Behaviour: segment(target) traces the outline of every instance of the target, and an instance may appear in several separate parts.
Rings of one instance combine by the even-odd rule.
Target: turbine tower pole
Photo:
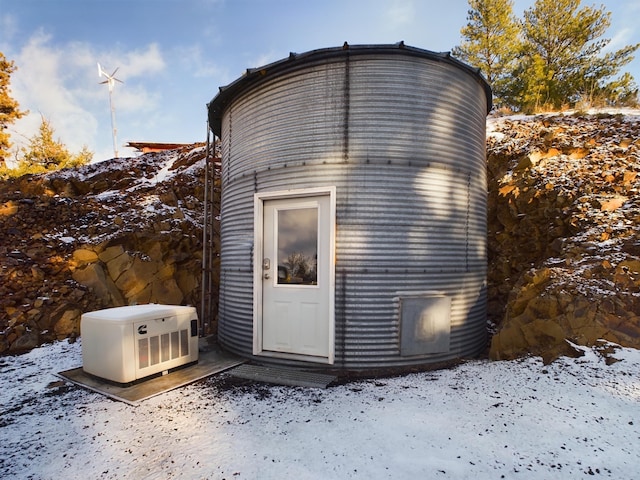
[[[110,82],[109,87],[109,99],[111,115],[111,119],[112,133],[113,140],[114,158],[118,159],[117,138],[117,131],[115,115],[115,108],[113,103],[112,94],[113,90],[112,86],[112,82]]]
[[[106,80],[99,83],[108,85],[109,93],[109,101],[111,117],[112,136],[113,142],[114,154],[115,158],[118,158],[117,141],[117,132],[115,112],[115,107],[113,101],[113,92],[116,81],[122,83],[124,82],[114,77],[118,69],[117,67],[111,75],[107,74],[102,68],[98,62],[98,71],[100,77],[104,76]]]

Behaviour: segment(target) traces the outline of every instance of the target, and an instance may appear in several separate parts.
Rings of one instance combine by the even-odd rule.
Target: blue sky
[[[393,43],[403,40],[409,45],[433,51],[448,51],[461,41],[459,30],[466,22],[467,0],[45,0],[0,0],[0,51],[19,68],[12,77],[11,94],[29,114],[10,128],[11,140],[18,146],[36,133],[43,116],[50,121],[59,139],[74,153],[84,145],[94,152],[96,161],[113,157],[113,151],[108,88],[99,84],[97,61],[110,73],[118,67],[117,77],[125,83],[116,84],[113,96],[116,116],[119,156],[134,156],[134,150],[123,147],[129,141],[194,142],[206,140],[206,105],[221,87],[238,78],[244,71],[286,57],[290,53],[342,45],[344,41],[354,44],[374,44]],[[640,30],[635,27],[640,14],[640,0],[606,0],[594,2],[582,1],[583,5],[603,4],[612,14],[612,24],[606,35],[612,49],[640,42]],[[515,0],[515,13],[519,18],[534,0]],[[640,57],[626,68],[640,84]]]

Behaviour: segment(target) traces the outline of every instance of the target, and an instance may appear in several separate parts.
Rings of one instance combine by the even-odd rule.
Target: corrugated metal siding
[[[373,54],[304,63],[299,69],[268,79],[233,100],[224,112],[222,126],[223,178],[219,339],[229,349],[246,356],[253,352],[253,265],[253,192],[336,185],[337,197],[336,280],[336,366],[347,368],[385,367],[439,362],[476,354],[484,347],[486,335],[486,206],[485,127],[486,99],[482,86],[468,73],[453,65],[414,56]],[[399,292],[440,291],[452,297],[450,352],[443,354],[413,357],[400,357]],[[293,361],[268,359],[276,363],[298,364]]]

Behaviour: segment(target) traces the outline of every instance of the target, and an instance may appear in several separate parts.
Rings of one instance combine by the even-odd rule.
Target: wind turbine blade
[[[103,72],[101,66],[98,61],[97,65],[98,69],[98,73],[99,77],[101,77]]]
[[[118,66],[113,72],[111,75],[111,77],[114,77],[119,68]]]

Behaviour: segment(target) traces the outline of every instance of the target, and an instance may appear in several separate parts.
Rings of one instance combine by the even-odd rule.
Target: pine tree
[[[510,81],[510,75],[513,69],[518,49],[519,25],[513,14],[513,0],[469,0],[469,7],[466,25],[461,30],[463,42],[452,50],[452,54],[467,63],[480,69],[492,86],[494,94],[494,103],[497,107],[502,105],[506,90]]]
[[[16,69],[14,62],[8,61],[2,52],[0,52],[0,165],[3,165],[10,154],[10,149],[12,145],[9,140],[9,134],[5,132],[9,125],[10,125],[20,118],[26,113],[19,110],[19,104],[10,95],[9,88],[11,75]]]
[[[54,130],[50,123],[46,118],[42,117],[42,121],[38,133],[31,138],[28,146],[23,149],[23,156],[20,162],[19,170],[24,173],[37,173],[71,167],[80,166],[90,162],[94,154],[85,146],[79,154],[75,155],[70,154],[66,146],[59,141],[54,139]]]
[[[610,25],[610,14],[603,6],[599,8],[587,7],[580,8],[580,0],[536,0],[534,6],[525,11],[522,23],[523,45],[521,58],[512,78],[519,80],[511,84],[510,99],[525,111],[534,111],[541,108],[559,108],[565,104],[573,105],[582,100],[605,96],[629,97],[634,87],[633,79],[629,74],[612,81],[623,66],[633,60],[633,54],[640,44],[629,46],[603,56],[598,56],[610,40],[601,38]],[[615,101],[614,97],[606,100]]]
[[[66,166],[70,167],[81,166],[90,163],[93,159],[94,153],[88,149],[88,145],[83,145],[83,146],[80,152],[72,157],[71,163]]]

